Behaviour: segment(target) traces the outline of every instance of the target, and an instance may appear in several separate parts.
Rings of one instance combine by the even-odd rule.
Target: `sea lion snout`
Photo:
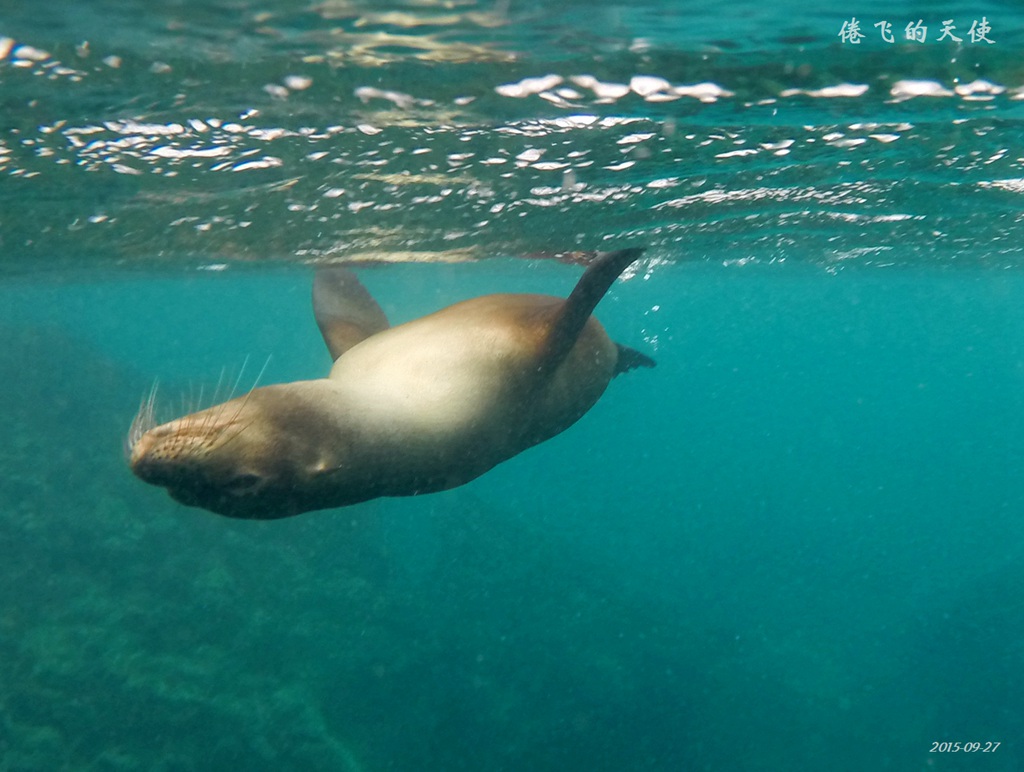
[[[132,472],[144,482],[166,488],[173,499],[188,506],[201,506],[222,514],[242,516],[272,483],[268,476],[253,468],[225,465],[212,458],[208,439],[181,437],[181,429],[173,422],[144,433],[132,447],[129,462]]]
[[[143,481],[170,489],[178,489],[189,486],[189,482],[199,477],[196,463],[190,457],[189,450],[195,447],[196,443],[184,443],[176,438],[168,424],[151,430],[142,435],[132,447],[129,463],[132,472]]]
[[[149,473],[148,467],[149,452],[151,449],[154,441],[149,432],[147,432],[134,441],[128,449],[128,458],[129,466],[133,473],[148,482],[149,480],[146,475]]]
[[[129,450],[129,464],[133,472],[143,480],[157,484],[164,484],[163,480],[169,471],[175,468],[184,460],[200,457],[206,454],[212,444],[212,427],[203,422],[196,421],[192,415],[154,427],[143,433],[134,440]]]
[[[166,425],[149,430],[135,441],[130,450],[129,465],[133,474],[149,484],[164,486],[175,476],[174,471],[180,454],[169,450],[167,439],[168,433]]]

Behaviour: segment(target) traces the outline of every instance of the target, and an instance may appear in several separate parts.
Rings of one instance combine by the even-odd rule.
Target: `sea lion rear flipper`
[[[575,343],[579,335],[597,304],[621,273],[643,253],[644,248],[632,248],[611,252],[601,252],[588,267],[563,305],[550,331],[546,350],[541,363],[542,369],[553,370],[562,362]]]
[[[639,367],[655,368],[657,362],[652,358],[636,350],[615,342],[618,354],[614,375],[616,376]]]
[[[316,273],[312,293],[315,318],[331,356],[335,360],[348,350],[366,338],[389,327],[386,315],[352,271],[342,267],[320,268]]]

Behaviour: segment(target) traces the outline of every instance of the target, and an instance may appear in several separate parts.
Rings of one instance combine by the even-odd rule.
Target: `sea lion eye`
[[[243,472],[233,476],[225,483],[224,488],[226,491],[234,495],[242,495],[254,492],[260,488],[263,480],[260,475],[248,472]]]

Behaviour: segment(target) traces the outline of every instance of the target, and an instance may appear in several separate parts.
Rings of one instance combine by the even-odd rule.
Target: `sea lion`
[[[175,500],[234,518],[279,519],[312,510],[345,506],[384,496],[403,496],[439,491],[462,485],[502,462],[568,428],[592,407],[615,375],[639,366],[654,367],[652,358],[611,341],[591,312],[618,276],[643,253],[638,248],[598,254],[567,298],[526,294],[494,294],[468,300],[392,328],[382,310],[349,270],[323,268],[315,277],[313,295],[315,318],[335,362],[327,378],[255,388],[245,395],[156,427],[151,402],[138,413],[129,434],[129,461],[132,471],[145,482],[165,487]]]

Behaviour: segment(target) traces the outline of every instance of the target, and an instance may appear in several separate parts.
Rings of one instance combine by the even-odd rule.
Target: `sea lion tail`
[[[545,354],[541,365],[543,369],[552,370],[560,364],[573,346],[595,307],[621,273],[641,256],[645,248],[640,247],[599,253],[583,274],[561,308],[560,312],[551,329]]]

